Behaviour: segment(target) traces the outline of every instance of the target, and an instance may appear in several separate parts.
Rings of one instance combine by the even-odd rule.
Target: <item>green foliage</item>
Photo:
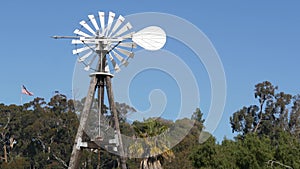
[[[255,91],[254,95],[258,100],[258,105],[245,106],[241,109],[233,114],[230,118],[230,122],[232,129],[232,131],[245,135],[249,133],[256,133],[260,135],[267,135],[271,137],[276,139],[278,134],[282,130],[292,132],[299,134],[300,122],[299,118],[300,112],[300,104],[299,97],[290,95],[283,92],[277,92],[278,87],[274,87],[270,82],[266,81],[255,85]],[[294,99],[293,106],[291,104]]]
[[[230,117],[230,122],[233,132],[237,132],[241,134],[237,137],[238,150],[234,150],[240,155],[237,156],[236,163],[239,168],[259,168],[276,167],[299,168],[299,164],[300,158],[299,154],[300,150],[300,137],[299,133],[300,125],[300,99],[299,95],[292,97],[292,95],[281,92],[277,92],[278,88],[273,86],[270,82],[266,81],[256,85],[254,94],[258,101],[259,105],[252,105],[248,107],[244,107],[240,110],[234,113],[232,117]]]
[[[215,142],[215,138],[211,137],[203,144],[202,145],[198,145],[191,155],[190,158],[193,162],[193,165],[198,168],[209,168],[214,167],[214,163],[213,159],[217,152],[217,147]]]
[[[129,169],[135,169],[140,167],[172,169],[176,168],[203,169],[245,169],[292,168],[296,169],[300,168],[300,95],[294,96],[278,91],[278,87],[274,86],[269,82],[265,81],[256,85],[254,91],[254,96],[258,101],[256,105],[244,106],[230,117],[230,123],[233,132],[239,133],[234,140],[225,139],[220,143],[216,143],[216,139],[208,133],[202,131],[204,127],[203,113],[197,108],[191,118],[178,119],[174,122],[159,118],[148,119],[143,122],[136,121],[131,124],[126,121],[126,113],[136,111],[126,104],[115,103],[119,116],[121,131],[130,137],[139,137],[143,139],[160,135],[166,131],[171,131],[168,136],[163,134],[162,140],[148,139],[145,145],[136,144],[129,148],[128,152],[148,156],[144,159],[127,159],[127,165]],[[52,97],[48,103],[42,98],[35,98],[30,102],[20,106],[0,104],[0,168],[7,169],[31,169],[35,168],[56,169],[67,168],[78,125],[79,112],[75,112],[73,100],[68,100],[65,95],[57,94]],[[103,149],[99,150],[84,150],[81,159],[80,168],[87,169],[93,169],[98,167],[105,169],[118,168],[120,162],[118,157]],[[107,107],[103,106],[103,114],[109,122],[113,122],[113,117]],[[84,99],[76,102],[76,109],[83,108]],[[200,134],[211,136],[206,140],[200,140]],[[92,112],[97,112],[97,105],[93,105]],[[168,149],[168,144],[176,144],[172,149]],[[98,165],[98,159],[99,151],[101,159]],[[183,134],[187,135],[183,138],[179,138]]]
[[[284,92],[277,92],[278,88],[274,86],[269,82],[266,81],[255,85],[254,95],[258,100],[258,104],[256,105],[245,106],[233,114],[230,118],[230,123],[233,131],[240,134],[233,140],[224,139],[221,144],[216,144],[214,138],[211,138],[202,144],[195,146],[190,156],[194,167],[199,168],[227,169],[228,168],[252,169],[271,168],[300,168],[299,164],[300,162],[300,139],[299,135],[300,123],[300,96],[298,95],[293,97],[289,94],[285,94]]]
[[[271,159],[272,159],[273,155],[272,149],[271,146],[271,142],[269,138],[265,137],[260,138],[255,134],[249,134],[244,137],[244,138],[237,141],[237,145],[238,147],[236,161],[238,167],[240,168],[251,169],[262,168],[266,167],[266,162]]]
[[[274,157],[275,160],[283,164],[290,166],[294,168],[300,168],[300,146],[299,139],[293,135],[287,132],[281,131],[279,134],[278,138],[275,140],[274,140],[272,144],[276,147]]]
[[[0,107],[1,119],[0,117],[1,136],[2,146],[6,145],[8,160],[7,158],[8,163],[1,161],[1,166],[11,168],[46,168],[49,166],[53,166],[50,168],[65,168],[62,162],[67,163],[70,157],[71,145],[72,145],[78,123],[77,117],[74,113],[74,108],[71,103],[67,101],[65,95],[55,95],[48,104],[41,98],[36,98],[32,101],[21,106],[12,105],[6,106],[2,104]],[[1,151],[2,157],[4,157],[4,152]],[[62,159],[59,161],[56,159]]]

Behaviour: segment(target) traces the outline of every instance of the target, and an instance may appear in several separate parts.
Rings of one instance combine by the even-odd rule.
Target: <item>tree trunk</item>
[[[253,132],[256,133],[260,124],[262,120],[263,112],[262,112],[264,101],[261,103],[260,104],[260,112],[259,113],[260,117],[258,122]]]
[[[4,157],[5,163],[8,163],[7,154],[7,152],[6,145],[3,146],[4,152]]]
[[[149,160],[149,158],[145,159],[143,159],[140,164],[140,169],[163,169],[163,167],[161,165],[160,161],[156,159],[153,161]]]

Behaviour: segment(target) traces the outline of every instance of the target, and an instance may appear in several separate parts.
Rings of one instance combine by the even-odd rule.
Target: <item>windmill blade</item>
[[[130,41],[126,42],[112,42],[107,46],[107,50],[109,51],[115,48],[117,47],[115,46],[118,46],[126,48],[135,48],[138,46],[133,42],[128,42]]]
[[[132,38],[133,34],[135,34],[135,32],[131,32],[122,36],[121,37],[121,38],[126,39]]]
[[[120,48],[116,47],[115,49],[121,53],[127,56],[128,57],[133,58],[134,55],[133,52],[131,52],[127,50]]]
[[[166,33],[160,27],[154,26],[149,26],[134,34],[133,35],[132,40],[140,46],[147,50],[152,50],[150,51],[157,50],[158,50],[162,48],[166,42]]]
[[[93,63],[97,56],[98,55],[94,55],[93,57],[89,62],[84,69],[84,70],[89,71],[90,69],[91,64]]]
[[[115,17],[115,13],[111,12],[109,12],[109,14],[107,26],[105,34],[105,36],[107,36],[109,31],[110,31],[112,23],[113,23]]]
[[[84,43],[80,40],[74,39],[71,41],[71,44],[82,44]]]
[[[91,40],[92,41],[86,41],[86,39],[83,43],[83,40],[80,40],[74,39],[70,42],[73,44],[96,44],[96,42]]]
[[[119,72],[121,70],[119,66],[115,61],[111,53],[109,53],[109,57],[112,64],[114,68],[115,72]]]
[[[94,62],[98,60],[100,62],[98,55],[100,51],[101,52],[106,51],[106,62],[101,69],[105,69],[106,72],[110,72],[115,73],[121,71],[120,67],[124,65],[125,67],[129,64],[128,60],[134,57],[134,52],[133,54],[132,49],[137,47],[138,45],[148,50],[158,50],[165,44],[166,36],[165,32],[161,28],[154,26],[145,28],[142,30],[136,33],[132,30],[132,26],[129,22],[125,22],[125,18],[120,14],[117,19],[115,12],[109,12],[109,14],[99,11],[97,16],[93,14],[88,15],[89,20],[83,21],[85,20],[80,21],[81,29],[75,29],[74,32],[77,36],[71,37],[72,42],[71,43],[75,45],[75,49],[71,52],[79,56],[77,60],[85,66],[84,70],[88,71],[92,69],[93,71],[97,71],[96,67],[100,66]],[[103,47],[99,46],[103,43]]]
[[[103,12],[98,12],[100,21],[100,25],[102,30],[101,34],[104,34],[105,26],[105,13]]]
[[[77,54],[90,49],[92,48],[93,49],[96,47],[94,46],[86,46],[81,48],[75,49],[71,52],[74,54]]]
[[[108,53],[117,45],[119,44],[116,42],[112,42],[108,44],[107,45],[105,48],[106,51],[107,49]]]
[[[109,65],[108,66],[108,61],[106,59],[105,68],[105,72],[110,72]]]
[[[96,34],[94,30],[84,21],[84,20],[80,22],[80,25],[84,26],[83,27],[94,35]]]
[[[132,29],[132,25],[128,22],[127,24],[122,27],[119,31],[112,36],[112,37],[116,37],[122,34],[131,29]]]
[[[91,36],[77,29],[75,29],[74,32],[75,34],[85,37],[91,37]]]
[[[88,65],[91,65],[93,63],[97,56],[97,55],[96,53],[90,61],[89,61]]]
[[[118,45],[119,46],[129,48],[136,48],[137,46],[137,44],[133,42],[123,42]]]
[[[112,30],[109,35],[109,37],[115,32],[124,21],[126,19],[121,15],[120,15],[117,20]]]
[[[120,55],[116,52],[114,51],[112,51],[114,55],[118,60],[120,63],[126,66],[128,65],[128,62]]]
[[[84,69],[85,71],[89,71],[90,70],[90,66],[88,64]]]
[[[99,31],[99,27],[96,20],[94,15],[88,15],[88,17],[92,23],[94,27],[97,31]]]
[[[93,52],[94,51],[89,51],[89,52],[78,59],[78,62],[82,62],[86,60],[85,59],[89,57]]]

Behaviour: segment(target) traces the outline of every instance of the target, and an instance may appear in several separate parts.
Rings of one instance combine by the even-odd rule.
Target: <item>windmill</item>
[[[160,27],[154,26],[147,27],[137,32],[132,31],[132,25],[128,22],[126,22],[124,17],[120,14],[117,19],[115,13],[109,12],[107,19],[104,12],[98,12],[98,16],[92,15],[88,15],[89,20],[80,22],[81,28],[73,30],[76,36],[53,36],[54,39],[71,39],[76,48],[72,52],[73,54],[78,55],[78,61],[84,65],[84,70],[89,71],[91,78],[83,109],[81,113],[79,126],[77,131],[69,165],[69,169],[74,169],[79,168],[80,155],[81,155],[83,148],[94,148],[93,144],[89,144],[82,141],[89,113],[91,109],[95,95],[97,92],[98,102],[98,107],[99,119],[103,110],[105,91],[106,89],[110,112],[113,114],[114,120],[114,127],[116,135],[117,148],[120,154],[122,169],[126,168],[125,154],[119,125],[118,116],[115,105],[111,81],[114,76],[114,74],[120,71],[122,66],[128,66],[128,60],[134,57],[133,49],[139,46],[147,50],[151,50],[152,51],[161,49],[164,45],[166,41],[166,34]],[[98,140],[94,140],[94,142],[100,142],[104,139],[99,135]]]

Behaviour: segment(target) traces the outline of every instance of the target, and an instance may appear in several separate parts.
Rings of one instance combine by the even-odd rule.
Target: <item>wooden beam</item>
[[[123,169],[127,169],[126,162],[125,154],[122,140],[122,136],[120,130],[118,115],[117,111],[116,110],[114,99],[113,90],[112,92],[111,78],[110,76],[106,76],[105,81],[106,79],[106,85],[108,100],[110,105],[110,109],[113,114],[114,117],[115,127],[118,137],[119,141],[119,148],[121,163],[121,168]]]
[[[87,96],[85,102],[83,110],[80,116],[80,121],[79,125],[75,139],[70,160],[68,169],[78,169],[79,167],[79,163],[81,155],[82,152],[80,148],[78,150],[77,143],[80,139],[81,141],[84,132],[84,128],[85,128],[89,113],[91,109],[92,104],[95,92],[95,89],[97,81],[96,77],[92,77],[90,83]]]

